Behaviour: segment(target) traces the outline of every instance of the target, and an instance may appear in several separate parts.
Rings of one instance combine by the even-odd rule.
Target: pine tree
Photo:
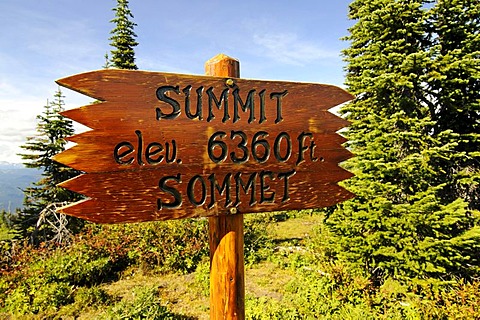
[[[448,138],[456,140],[455,153],[455,158],[450,160],[451,164],[444,174],[449,186],[444,190],[453,198],[461,197],[467,201],[470,209],[480,210],[480,84],[480,2],[472,0],[440,0],[434,8],[430,24],[434,27],[434,40],[432,50],[433,62],[430,71],[429,88],[430,97],[435,97],[431,103],[431,114],[436,123],[434,129],[437,133],[449,131],[450,135],[445,134]]]
[[[131,69],[135,70],[138,69],[135,63],[135,58],[134,47],[138,45],[135,39],[137,36],[134,31],[135,23],[130,20],[133,16],[128,6],[128,0],[117,0],[117,5],[113,10],[115,13],[115,18],[110,21],[115,24],[115,28],[111,32],[112,36],[108,39],[111,40],[111,46],[116,49],[110,51],[112,55],[111,61],[111,65],[116,68],[123,69]]]
[[[60,88],[55,94],[53,101],[47,103],[42,114],[37,116],[37,136],[28,137],[26,143],[22,147],[27,153],[20,154],[27,168],[42,169],[42,179],[25,189],[24,208],[20,213],[15,222],[15,228],[20,238],[29,238],[33,243],[37,243],[41,240],[49,240],[52,236],[52,231],[48,225],[43,225],[40,229],[36,228],[40,213],[50,204],[77,201],[81,196],[56,185],[77,175],[78,172],[53,160],[53,156],[65,150],[66,137],[73,135],[74,131],[72,121],[60,115],[60,112],[64,110],[64,101]],[[74,231],[81,227],[82,223],[79,219],[70,218],[70,229]]]
[[[356,198],[339,205],[326,221],[335,236],[334,241],[339,257],[366,270],[374,280],[382,282],[388,275],[401,279],[424,278],[443,278],[472,275],[480,271],[478,257],[471,255],[472,250],[480,250],[477,213],[469,210],[469,200],[452,194],[445,177],[445,172],[451,169],[453,159],[463,156],[457,152],[458,140],[449,127],[439,127],[439,122],[432,112],[438,110],[429,88],[435,56],[432,51],[434,38],[430,24],[431,12],[424,0],[355,0],[350,7],[350,18],[357,22],[350,30],[350,47],[344,53],[347,64],[347,76],[346,81],[349,91],[358,98],[340,110],[352,123],[345,135],[350,141],[348,146],[356,156],[345,164],[347,168],[357,175],[345,184],[347,188],[357,194]]]
[[[467,230],[461,236],[461,241],[444,242],[444,251],[455,251],[465,259],[457,259],[461,265],[455,270],[463,270],[462,275],[477,276],[480,263],[480,101],[480,2],[473,0],[439,0],[433,8],[429,25],[433,26],[431,51],[432,61],[427,81],[429,96],[433,102],[430,113],[435,121],[433,132],[441,138],[443,145],[452,145],[453,149],[435,164],[442,171],[441,180],[444,186],[439,195],[446,203],[461,199],[467,203],[467,215],[471,218],[460,227],[456,226],[449,232],[458,232],[462,229]],[[463,268],[464,264],[472,268]]]
[[[108,53],[105,53],[104,57],[105,61],[104,65],[101,67],[104,69],[110,69],[112,67],[111,64],[110,59]]]

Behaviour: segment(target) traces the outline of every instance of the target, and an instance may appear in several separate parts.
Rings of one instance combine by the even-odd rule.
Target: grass
[[[169,309],[173,313],[201,320],[209,318],[208,267],[208,261],[204,261],[195,273],[185,274],[143,274],[136,269],[128,270],[121,279],[115,282],[100,285],[116,301],[133,301],[135,289],[146,287],[156,287],[161,300]],[[246,267],[245,278],[246,296],[250,298],[263,298],[273,299],[280,302],[284,295],[286,286],[295,278],[295,271],[283,268],[281,262],[268,260]],[[276,259],[282,259],[288,251],[301,246],[303,241],[311,232],[316,223],[322,218],[318,215],[302,215],[296,218],[273,223],[271,230],[273,241],[275,245]],[[86,312],[79,315],[78,319],[91,319],[100,316],[104,310],[85,309]]]
[[[0,225],[0,241],[4,241],[13,239],[14,235],[11,231],[12,230],[1,224]]]
[[[128,301],[133,301],[135,289],[146,287],[155,287],[158,291],[158,295],[171,312],[187,316],[194,316],[200,319],[209,319],[208,309],[209,305],[209,298],[203,294],[201,288],[196,282],[194,273],[185,275],[178,274],[156,275],[147,275],[137,274],[103,286],[104,290],[117,299],[122,299]]]
[[[245,220],[248,232],[246,238],[249,259],[245,269],[246,302],[245,306],[247,319],[429,319],[480,319],[478,291],[480,282],[452,284],[450,288],[417,288],[415,293],[392,278],[379,288],[373,288],[368,277],[351,269],[338,261],[324,260],[322,255],[324,236],[319,236],[323,219],[322,214],[289,213],[288,219],[280,214],[246,216]],[[101,238],[93,245],[93,254],[85,249],[63,253],[58,250],[49,255],[39,254],[37,259],[30,260],[29,250],[22,255],[25,270],[16,270],[32,275],[26,278],[14,270],[10,274],[10,278],[0,278],[0,290],[5,289],[3,297],[9,301],[7,309],[0,311],[0,318],[16,319],[11,313],[25,314],[17,319],[179,319],[187,320],[209,319],[209,262],[205,254],[193,264],[195,271],[157,268],[153,265],[133,264],[119,270],[115,277],[105,278],[100,274],[113,266],[104,263],[106,259],[124,257],[125,242],[112,242],[116,238]],[[134,234],[136,242],[147,241],[152,252],[167,242],[165,233],[171,225],[139,225],[140,232]],[[195,247],[184,247],[193,235],[189,234],[179,239],[180,249],[172,251],[178,259],[186,259],[197,253]],[[90,261],[84,257],[88,252],[91,256],[99,249],[105,250],[105,244],[116,254]],[[93,273],[88,276],[96,280],[87,284],[80,281],[88,272]],[[128,254],[139,255],[141,246],[132,246]],[[158,230],[163,232],[147,237],[146,230]],[[199,231],[192,238],[202,237],[204,233]],[[69,297],[68,303],[60,303],[64,297]],[[49,301],[53,302],[46,308],[41,306]],[[188,223],[185,230],[196,226]],[[13,282],[22,283],[14,287]]]
[[[285,270],[279,267],[278,264],[267,261],[255,265],[252,267],[247,269],[245,275],[245,280],[246,294],[255,297],[268,297],[280,301],[283,296],[285,287],[294,277],[293,271]]]

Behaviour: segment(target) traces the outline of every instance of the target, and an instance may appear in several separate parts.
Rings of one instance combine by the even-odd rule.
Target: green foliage
[[[295,276],[285,287],[282,297],[276,297],[247,295],[246,304],[246,319],[253,319],[399,319],[476,319],[480,317],[480,298],[478,291],[480,283],[477,281],[469,283],[459,280],[453,280],[448,283],[444,281],[399,281],[392,278],[386,278],[381,285],[375,285],[367,274],[329,256],[328,243],[335,239],[331,234],[320,232],[327,229],[320,224],[306,244],[307,250],[281,257],[276,253],[276,259],[287,259],[279,264],[296,272]]]
[[[202,220],[182,220],[178,221],[158,222],[126,225],[90,225],[76,237],[72,245],[56,249],[45,247],[36,248],[29,246],[12,249],[12,243],[5,243],[4,254],[0,266],[1,275],[0,282],[0,311],[12,314],[51,314],[68,305],[79,306],[79,300],[89,304],[108,303],[111,299],[106,293],[96,287],[101,284],[119,278],[126,269],[134,267],[144,271],[179,272],[184,273],[194,271],[201,260],[208,256],[206,221]]]
[[[94,318],[113,319],[194,319],[173,313],[164,299],[160,299],[161,290],[150,283],[141,285],[135,279],[135,294],[131,300],[128,294],[116,295],[105,285],[120,278],[128,278],[135,272],[195,272],[194,291],[208,296],[209,274],[208,252],[203,249],[198,261],[184,264],[178,262],[188,256],[194,257],[198,249],[195,237],[199,237],[206,243],[206,220],[182,220],[177,221],[132,224],[128,225],[89,225],[68,247],[22,246],[14,242],[7,242],[0,267],[0,317],[39,318],[76,318],[92,312]],[[386,278],[381,285],[376,286],[367,274],[336,259],[331,254],[330,245],[336,239],[321,222],[309,236],[296,244],[302,249],[288,253],[269,249],[275,244],[270,230],[266,241],[260,231],[262,241],[253,241],[259,250],[267,249],[271,253],[269,265],[283,272],[273,273],[276,278],[287,272],[289,276],[271,296],[260,289],[260,298],[248,293],[246,300],[246,319],[475,319],[480,317],[479,281],[469,282],[454,279],[450,282],[418,280],[409,282]],[[246,220],[246,234],[254,234],[250,228],[258,231],[257,224],[263,225],[276,217],[268,214],[255,219],[253,215]],[[157,249],[164,244],[166,248],[160,255]],[[269,272],[264,277],[273,277]],[[190,270],[190,263],[196,266]],[[250,264],[255,268],[255,261]],[[264,246],[258,245],[264,241]]]
[[[174,220],[162,222],[138,223],[138,224],[93,226],[89,227],[89,231],[83,237],[83,242],[89,252],[99,255],[108,255],[113,261],[117,261],[118,267],[125,268],[131,265],[136,265],[145,271],[154,270],[164,272],[176,272],[185,273],[194,271],[197,265],[208,253],[208,232],[206,220]]]
[[[273,245],[271,241],[271,236],[270,225],[274,218],[273,213],[261,213],[259,214],[254,214],[245,216],[244,223],[244,248],[245,264],[250,265],[266,259],[273,252]]]
[[[439,0],[432,9],[430,22],[434,30],[434,36],[432,40],[431,54],[432,58],[428,71],[428,92],[435,98],[429,105],[431,116],[435,122],[434,131],[444,134],[444,144],[453,143],[455,152],[438,164],[444,168],[444,180],[446,184],[444,198],[449,196],[452,200],[459,197],[465,200],[469,205],[469,209],[480,210],[479,184],[480,180],[480,122],[480,57],[479,53],[480,41],[479,33],[480,29],[480,5],[478,1],[468,0]]]
[[[200,288],[201,293],[205,296],[209,296],[210,292],[210,262],[208,261],[204,261],[200,263],[199,263],[195,271],[195,285]]]
[[[73,303],[77,293],[76,288],[83,286],[89,287],[103,282],[112,269],[112,263],[108,258],[93,259],[82,252],[77,252],[75,248],[59,249],[52,252],[44,252],[33,249],[25,249],[17,259],[22,267],[4,273],[0,281],[0,300],[5,302],[0,303],[0,310],[13,314],[26,314],[55,313],[63,306]],[[24,256],[35,254],[38,260],[30,262]]]
[[[4,210],[0,210],[0,241],[11,240],[14,236],[14,230],[12,230],[12,222],[10,218],[11,214],[8,213]]]
[[[167,307],[162,305],[158,295],[158,290],[153,287],[144,287],[135,289],[134,294],[134,301],[127,301],[123,300],[107,309],[105,313],[99,319],[113,320],[122,319],[180,319],[172,313],[168,311]]]
[[[246,296],[246,303],[245,307],[246,319],[253,320],[269,319],[276,320],[297,320],[306,319],[301,317],[301,314],[291,306],[285,304],[285,303],[264,297],[256,299],[250,296]]]
[[[135,23],[131,21],[133,15],[128,6],[128,0],[117,0],[117,5],[113,10],[115,13],[115,18],[110,21],[116,25],[111,32],[112,36],[108,39],[111,40],[110,45],[116,49],[111,50],[111,59],[110,63],[106,63],[107,68],[110,65],[116,68],[123,69],[131,69],[135,70],[138,69],[135,63],[135,58],[134,47],[138,45],[135,39],[137,36],[134,31]]]
[[[24,208],[13,221],[17,233],[17,237],[21,239],[28,239],[33,243],[37,244],[41,241],[51,240],[55,232],[49,224],[36,225],[41,213],[49,205],[54,203],[71,202],[79,200],[81,196],[58,186],[58,184],[77,175],[77,171],[67,167],[53,160],[53,156],[65,150],[66,137],[73,135],[74,131],[72,121],[62,116],[60,112],[64,110],[64,101],[60,89],[54,94],[54,100],[46,103],[43,114],[37,116],[37,135],[33,137],[28,137],[26,143],[21,147],[27,152],[21,155],[26,167],[39,169],[43,170],[42,179],[24,190]],[[69,222],[68,227],[70,231],[76,232],[84,225],[80,219],[68,218]]]
[[[16,242],[2,242],[2,258],[0,262],[0,312],[19,315],[26,314],[49,315],[57,313],[72,316],[78,314],[82,303],[86,306],[109,304],[113,298],[97,286],[120,278],[127,272],[189,273],[198,270],[197,283],[207,296],[209,281],[208,245],[208,231],[206,218],[144,223],[112,225],[87,225],[85,229],[75,237],[72,245],[60,247],[42,245],[41,247],[23,246]],[[266,256],[263,252],[268,245],[267,224],[270,219],[269,215],[252,216],[246,219],[245,234],[245,249],[249,254],[251,263]],[[147,308],[147,314],[164,311],[143,305],[145,299],[132,304],[123,302],[111,311],[111,317],[127,314],[137,308]]]
[[[459,277],[471,278],[480,275],[480,262],[476,253],[480,248],[480,231],[478,207],[480,162],[478,157],[479,143],[479,73],[480,58],[473,48],[477,48],[480,24],[474,13],[480,9],[479,1],[435,1],[433,6],[427,1],[355,0],[350,7],[350,18],[356,21],[347,38],[351,44],[344,53],[347,64],[347,86],[357,98],[340,110],[352,123],[345,134],[349,141],[348,146],[356,156],[344,164],[356,176],[343,184],[358,196],[354,199],[340,204],[326,221],[333,238],[330,256],[334,255],[367,272],[377,286],[390,276],[403,280],[435,278],[447,280]],[[453,64],[452,55],[462,60],[464,64]],[[459,11],[460,20],[450,14]]]
[[[71,289],[67,283],[32,283],[28,282],[12,290],[5,299],[6,308],[4,310],[10,313],[23,315],[25,314],[52,313],[56,312],[60,306],[73,302]]]
[[[81,287],[76,290],[75,295],[75,304],[82,307],[101,306],[110,304],[112,301],[112,297],[103,289],[96,286],[91,287]]]

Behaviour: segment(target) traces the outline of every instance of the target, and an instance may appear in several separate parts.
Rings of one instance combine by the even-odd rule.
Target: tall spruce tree
[[[134,47],[138,45],[135,39],[137,36],[134,31],[135,23],[130,20],[133,16],[128,6],[128,0],[117,0],[117,6],[113,10],[115,13],[115,18],[110,21],[116,25],[111,32],[112,36],[108,39],[111,40],[110,45],[116,49],[111,50],[112,57],[111,58],[111,65],[116,68],[123,69],[131,69],[135,70],[138,69],[135,63],[135,58]]]
[[[434,74],[432,70],[438,57],[432,50],[437,37],[432,33],[430,1],[418,0],[354,0],[350,6],[350,18],[356,21],[347,38],[351,44],[344,52],[347,68],[346,84],[357,99],[340,110],[352,123],[345,135],[350,141],[348,146],[356,156],[345,164],[356,176],[344,184],[358,196],[340,205],[326,220],[335,237],[333,242],[340,257],[364,269],[379,283],[389,276],[402,279],[465,277],[480,273],[478,255],[471,255],[480,248],[477,212],[471,210],[468,198],[452,193],[446,174],[464,154],[458,148],[460,141],[448,124],[442,126],[435,114],[439,108],[429,83]],[[448,96],[443,90],[456,91],[453,81],[450,87],[445,87],[438,82],[436,90]],[[440,73],[436,78],[445,79]],[[462,115],[453,111],[458,118]]]
[[[431,100],[430,105],[432,117],[436,122],[434,129],[436,133],[445,132],[449,130],[451,134],[444,136],[455,140],[455,157],[447,162],[447,169],[444,176],[448,185],[445,196],[449,195],[452,199],[460,197],[468,201],[470,209],[480,210],[480,42],[480,2],[473,0],[440,0],[433,9],[430,24],[433,28],[432,65],[429,71],[430,78],[428,82]]]
[[[49,204],[56,203],[78,201],[81,196],[56,185],[77,175],[77,171],[52,160],[53,156],[65,150],[66,137],[73,135],[74,131],[72,121],[62,116],[60,112],[64,110],[64,102],[61,90],[57,90],[53,100],[45,105],[43,113],[37,116],[37,135],[28,138],[25,144],[21,146],[25,151],[21,156],[26,167],[43,170],[42,179],[24,190],[24,207],[15,221],[15,228],[21,238],[29,238],[33,244],[50,239],[55,233],[48,224],[37,226],[40,214]],[[82,226],[80,219],[70,218],[70,230],[75,231]]]

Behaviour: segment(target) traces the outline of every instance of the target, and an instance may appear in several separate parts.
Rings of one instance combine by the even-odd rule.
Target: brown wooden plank
[[[350,94],[338,87],[320,84],[251,80],[226,77],[197,76],[126,70],[99,70],[58,80],[60,84],[105,102],[65,111],[64,115],[87,126],[93,130],[69,138],[78,145],[56,156],[55,160],[88,174],[61,184],[92,199],[66,208],[64,212],[103,222],[142,221],[198,216],[222,216],[230,207],[236,207],[241,213],[319,207],[333,204],[353,196],[335,183],[352,176],[337,165],[353,155],[341,145],[347,140],[335,132],[349,123],[326,110],[353,98]],[[295,196],[284,201],[263,201],[255,194],[256,204],[248,203],[249,194],[239,196],[234,204],[220,205],[227,200],[219,194],[214,202],[206,192],[203,205],[187,203],[189,181],[197,178],[197,186],[204,182],[206,188],[210,181],[207,177],[214,175],[223,182],[225,176],[238,174],[255,178],[256,191],[261,190],[260,175],[277,183],[276,195],[281,191],[279,173],[296,172],[289,181],[289,188]],[[163,195],[159,184],[162,177],[183,176],[178,188],[182,195],[182,205],[177,208],[159,210],[157,200],[166,196],[167,187],[163,187]],[[95,204],[102,213],[101,217],[95,211]]]
[[[258,113],[255,122],[248,123],[248,115],[239,112],[239,120],[234,123],[230,120],[224,123],[220,121],[222,113],[217,113],[217,117],[211,121],[205,121],[193,120],[186,117],[180,116],[172,120],[156,119],[155,107],[159,106],[159,102],[150,106],[137,100],[137,102],[106,102],[88,105],[78,108],[62,112],[63,115],[93,129],[115,130],[119,132],[124,131],[141,129],[148,130],[171,130],[185,126],[193,130],[208,127],[237,129],[242,128],[279,130],[283,127],[301,127],[316,132],[325,132],[332,133],[348,125],[348,121],[337,116],[328,111],[305,104],[292,105],[293,111],[286,115],[284,106],[282,114],[283,120],[275,124],[276,116],[275,107],[265,110],[266,120],[260,124]],[[229,116],[234,117],[234,112],[229,110]]]
[[[207,76],[198,76],[127,70],[99,70],[57,80],[58,84],[105,102],[63,112],[64,116],[90,127],[91,131],[69,138],[78,145],[56,156],[55,160],[87,173],[60,184],[70,190],[86,195],[88,199],[60,208],[61,212],[98,223],[113,223],[176,219],[192,217],[209,217],[209,226],[211,266],[211,319],[244,319],[243,213],[315,208],[329,206],[352,197],[351,193],[336,184],[353,175],[337,165],[353,155],[342,146],[346,139],[335,132],[349,123],[330,113],[328,109],[352,99],[351,95],[341,88],[320,84],[251,80],[239,79],[239,62],[221,54],[206,62]]]
[[[120,170],[146,170],[156,168],[167,170],[181,166],[196,166],[202,164],[206,167],[214,167],[218,165],[211,161],[208,150],[209,133],[193,135],[182,135],[166,137],[163,132],[150,133],[143,131],[124,133],[99,135],[98,132],[90,131],[71,138],[77,145],[54,157],[55,160],[78,170],[86,172],[108,172]],[[269,144],[268,158],[264,161],[258,162],[253,155],[254,151],[257,156],[264,156],[264,147],[259,145],[253,149],[253,138],[256,133],[249,130],[243,130],[247,139],[246,145],[248,158],[244,165],[267,167],[280,165],[294,167],[300,158],[305,158],[305,165],[312,161],[310,143],[314,142],[313,158],[321,159],[317,162],[341,162],[351,157],[351,153],[340,145],[347,141],[342,136],[335,134],[313,133],[300,142],[299,137],[307,132],[282,131],[284,135],[288,134],[290,141],[288,148],[285,138],[277,140],[281,132],[271,134],[262,138]],[[232,130],[226,130],[224,138],[215,140],[224,142],[228,149],[226,159],[220,164],[228,170],[235,166],[233,160],[244,156],[244,152],[238,145],[242,139],[237,135],[232,135]],[[115,161],[114,152],[116,146],[128,141],[134,149],[125,159],[131,159],[132,163],[126,164],[121,161]],[[151,156],[147,155],[147,148],[153,143],[159,143],[163,149],[158,155]],[[213,148],[214,155],[219,155],[220,146]],[[282,159],[288,155],[288,159],[284,161],[278,161],[275,151]],[[277,145],[274,141],[280,141]]]
[[[59,209],[60,212],[97,223],[115,223],[138,222],[203,217],[218,216],[228,214],[229,211],[221,210],[216,207],[206,211],[202,208],[197,209],[192,207],[184,206],[177,210],[161,211],[157,211],[154,205],[145,201],[128,201],[124,200],[112,201],[102,201],[94,199],[88,199]],[[294,201],[278,204],[269,205],[265,204],[251,207],[246,207],[247,212],[242,211],[242,204],[236,213],[249,213],[287,210],[310,209],[328,206],[347,200],[355,196],[337,185],[324,185],[321,190],[307,198],[294,199]],[[298,191],[312,192],[310,188]]]
[[[87,199],[58,209],[59,212],[96,223],[106,223],[110,224],[115,223],[129,223],[153,221],[161,221],[174,219],[180,215],[177,213],[162,213],[161,215],[155,214],[155,211],[151,210],[150,205],[136,203],[134,208],[128,203],[123,203],[119,202],[111,203],[104,202],[91,199]],[[181,218],[189,218],[188,214],[185,213]],[[118,206],[113,210],[112,205]]]
[[[263,170],[253,167],[244,167],[243,170],[231,171],[226,171],[218,167],[206,171],[202,167],[183,171],[181,169],[164,171],[156,170],[132,171],[115,172],[107,173],[91,173],[81,175],[60,184],[61,186],[90,197],[97,198],[114,199],[120,197],[132,200],[136,199],[142,193],[151,198],[155,195],[160,195],[160,190],[158,184],[161,178],[180,174],[182,178],[182,185],[181,190],[185,195],[188,181],[194,176],[201,175],[207,183],[208,176],[214,174],[218,183],[221,183],[227,175],[231,176],[232,184],[234,185],[233,177],[240,172],[244,181],[249,174],[257,173],[257,191],[260,188],[258,175],[262,172],[267,172],[267,170]],[[293,176],[288,179],[290,187],[294,188],[296,183],[305,186],[304,181],[309,185],[335,183],[352,177],[352,173],[341,168],[333,164],[325,163],[321,170],[312,170],[308,168],[301,168],[296,170]],[[280,169],[276,171],[271,171],[273,175],[277,175],[281,173],[292,172],[291,168]],[[272,179],[264,178],[269,181]],[[283,185],[283,181],[279,184]]]
[[[58,84],[91,97],[102,101],[121,102],[132,102],[137,103],[141,101],[146,105],[161,105],[155,94],[158,87],[166,85],[178,86],[180,91],[188,86],[192,86],[192,97],[198,87],[213,88],[218,98],[221,91],[227,88],[226,80],[230,77],[219,77],[152,72],[134,70],[105,69],[83,73],[57,80]],[[317,110],[327,110],[332,107],[353,99],[352,95],[338,87],[324,84],[304,83],[280,81],[256,80],[233,78],[234,84],[230,91],[231,92],[238,86],[241,96],[245,97],[249,90],[256,90],[256,96],[264,89],[267,93],[289,91],[284,101],[284,107],[292,112],[304,104],[306,109],[311,107]],[[183,106],[185,101],[185,95],[182,93],[171,95]],[[265,102],[274,107],[277,101],[267,98]]]
[[[223,185],[227,174],[218,169],[199,175],[197,169],[187,173],[171,172],[170,174],[160,173],[156,170],[133,172],[135,171],[92,174],[86,174],[63,183],[61,185],[91,198],[100,205],[96,207],[90,203],[83,202],[79,205],[60,210],[65,213],[74,215],[91,216],[104,222],[117,214],[120,220],[114,219],[111,223],[129,221],[134,218],[145,222],[149,219],[160,220],[176,218],[224,215],[231,207],[235,207],[242,213],[322,207],[332,205],[339,199],[344,200],[351,197],[350,193],[338,186],[336,182],[353,176],[349,172],[337,167],[335,171],[329,168],[320,174],[307,171],[298,171],[293,175],[288,177],[288,200],[284,201],[286,184],[284,179],[278,176],[286,172],[273,172],[269,175],[263,174],[263,192],[260,178],[263,171],[256,172],[252,171],[241,172],[240,179],[247,186],[249,179],[255,180],[255,192],[250,188],[246,193],[235,177],[235,173],[230,173],[230,196],[227,202],[227,192],[221,193],[215,188],[215,201],[212,201],[212,186]],[[158,211],[158,198],[164,203],[173,203],[175,199],[171,191],[162,191],[159,186],[161,179],[167,176],[180,178],[180,180],[167,179],[165,185],[178,191],[181,195],[181,204],[176,208],[169,208],[163,207]],[[191,193],[196,204],[189,201],[189,182],[192,182]],[[107,215],[103,218],[96,215],[94,211]],[[213,173],[215,178],[208,178]],[[203,204],[199,204],[204,196]],[[237,198],[237,185],[239,192]]]

